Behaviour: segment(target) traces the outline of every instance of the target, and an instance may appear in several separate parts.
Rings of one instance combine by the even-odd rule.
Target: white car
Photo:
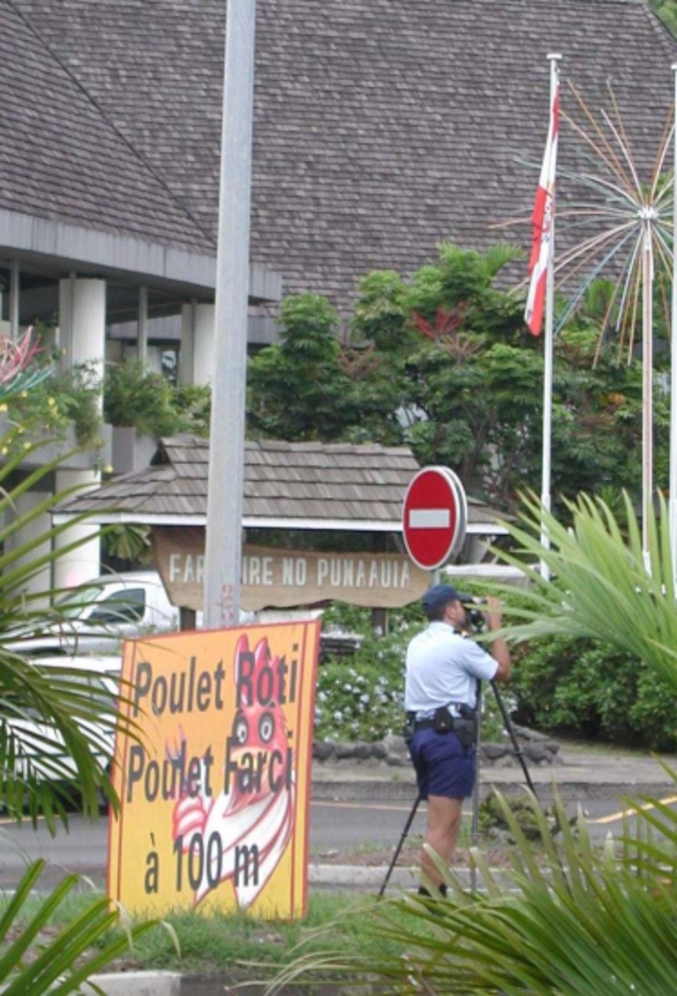
[[[38,656],[64,654],[70,655],[115,653],[120,650],[122,640],[146,636],[179,629],[179,610],[170,603],[159,575],[156,571],[140,571],[102,576],[64,594],[56,601],[54,607],[60,619],[45,626],[38,635],[33,631],[24,638],[17,634],[6,645],[11,651]]]
[[[6,719],[7,729],[20,738],[23,750],[31,759],[33,769],[39,778],[57,782],[69,780],[77,772],[69,754],[63,750],[63,741],[58,731],[51,726],[40,722],[37,715],[32,720],[29,712],[16,717],[9,713]],[[36,664],[45,671],[68,669],[68,682],[79,684],[90,699],[108,703],[115,700],[120,692],[121,659],[119,655],[67,657],[61,655],[54,657],[43,657]],[[87,728],[94,754],[104,768],[108,768],[113,756],[115,735],[113,725],[95,721],[83,720],[81,725]],[[18,757],[16,766],[19,773],[25,770],[22,759]]]

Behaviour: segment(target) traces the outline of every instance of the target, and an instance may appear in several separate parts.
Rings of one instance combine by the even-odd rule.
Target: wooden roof
[[[408,484],[420,468],[408,447],[388,448],[376,445],[360,445],[259,441],[246,443],[245,456],[243,525],[250,528],[333,529],[360,531],[400,531],[402,505]],[[95,522],[132,522],[159,525],[204,525],[206,520],[209,446],[208,440],[185,434],[161,440],[150,468],[121,477],[112,483],[84,494],[55,510],[56,519],[84,512],[91,513]],[[495,534],[505,531],[497,524],[498,514],[487,505],[468,498],[468,533]]]
[[[328,296],[344,311],[349,308],[357,279],[373,269],[394,269],[406,275],[434,256],[440,240],[483,249],[503,238],[530,240],[529,218],[547,131],[549,91],[547,53],[562,52],[562,109],[583,120],[567,81],[575,82],[596,115],[602,105],[614,116],[610,83],[644,181],[648,183],[673,91],[675,41],[643,0],[299,0],[259,0],[257,6],[251,260],[283,273],[286,292],[310,291]],[[0,0],[0,53],[3,69],[3,112],[0,118],[0,209],[210,254],[216,251],[225,7],[223,0]],[[563,121],[559,149],[558,206],[571,201],[570,172],[576,165],[591,169],[571,128]],[[525,219],[523,229],[506,233],[492,226],[514,217]]]

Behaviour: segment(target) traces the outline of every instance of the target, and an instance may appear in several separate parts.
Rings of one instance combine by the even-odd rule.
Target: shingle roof
[[[114,127],[74,75],[62,66],[40,38],[39,19],[27,10],[25,19],[14,4],[0,2],[0,68],[3,112],[0,116],[0,207],[32,215],[143,238],[160,244],[213,251],[214,243],[181,206],[166,185]]]
[[[302,528],[312,521],[317,528],[341,521],[344,529],[357,528],[357,523],[373,522],[374,528],[399,530],[405,491],[419,466],[408,447],[388,448],[376,445],[360,446],[345,444],[293,443],[274,441],[246,442],[243,525],[253,527],[275,520],[279,527]],[[128,521],[179,524],[179,520],[191,519],[195,525],[202,525],[206,519],[209,445],[207,440],[185,434],[161,440],[152,466],[96,490],[87,492],[57,510],[60,514],[94,513],[96,519],[122,517]],[[468,523],[470,532],[496,532],[496,512],[478,500],[468,499]]]
[[[675,42],[642,0],[416,0],[258,0],[251,259],[284,272],[286,291],[310,290],[330,295],[343,308],[353,292],[357,278],[373,268],[394,268],[406,274],[431,257],[441,239],[482,248],[506,236],[491,225],[530,212],[537,171],[518,163],[517,157],[540,161],[547,127],[549,51],[562,52],[562,79],[576,81],[593,108],[610,103],[605,83],[611,80],[637,157],[650,166],[672,97]],[[159,240],[214,243],[216,232],[225,3],[221,0],[0,0],[0,61],[5,82],[0,137],[0,204],[84,219],[94,225],[146,230]],[[571,146],[564,128],[560,148],[562,166],[571,165]],[[572,110],[573,99],[565,87],[562,104]]]

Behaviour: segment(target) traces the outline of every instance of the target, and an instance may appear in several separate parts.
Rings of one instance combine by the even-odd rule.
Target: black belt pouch
[[[435,710],[433,721],[433,729],[439,733],[446,733],[455,730],[455,719],[451,714],[447,706],[441,706]]]

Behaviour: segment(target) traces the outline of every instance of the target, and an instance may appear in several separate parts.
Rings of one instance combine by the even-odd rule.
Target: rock
[[[330,742],[317,741],[313,743],[312,755],[314,759],[323,762],[332,757],[334,753],[334,744]]]
[[[533,763],[542,764],[551,763],[552,753],[547,749],[544,742],[530,742],[525,745],[523,749],[523,753],[526,758]]]
[[[387,754],[397,754],[403,756],[407,756],[408,752],[403,736],[392,734],[383,739],[383,743],[386,749]]]
[[[345,742],[336,744],[334,752],[337,759],[353,759],[357,754],[355,753],[357,745],[354,743],[349,743]]]
[[[511,753],[511,748],[506,745],[491,743],[486,743],[481,745],[480,750],[482,757],[490,761],[495,761]]]
[[[513,724],[513,729],[517,737],[529,741],[547,741],[548,739],[547,735],[545,735],[531,729]]]

